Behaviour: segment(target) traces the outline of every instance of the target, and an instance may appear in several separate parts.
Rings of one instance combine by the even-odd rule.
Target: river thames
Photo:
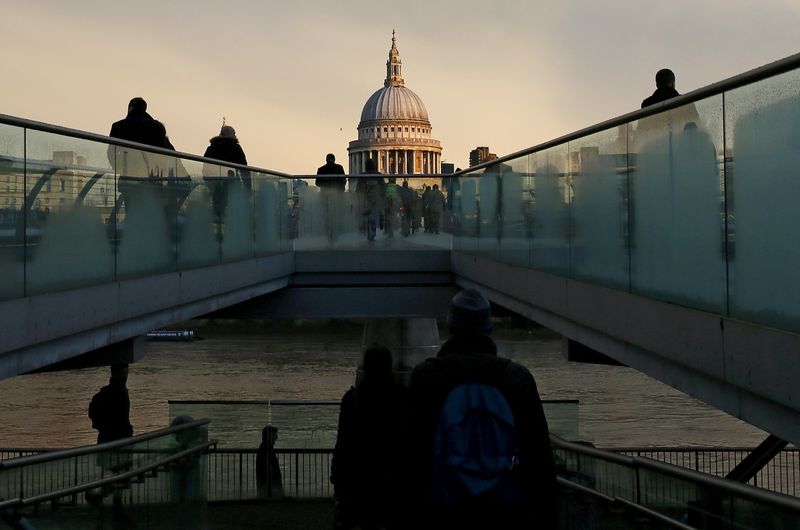
[[[191,342],[146,342],[146,356],[131,366],[128,384],[131,403],[131,421],[137,434],[166,426],[169,422],[168,400],[337,400],[352,385],[361,348],[362,331],[358,323],[344,322],[327,324],[266,325],[202,328],[197,332],[205,339]],[[526,366],[534,373],[542,399],[579,399],[579,436],[601,447],[642,446],[756,446],[767,434],[630,368],[571,363],[562,359],[560,337],[542,328],[500,328],[493,334],[501,354]],[[108,381],[108,368],[91,368],[66,372],[27,375],[0,381],[0,447],[67,447],[94,443],[96,437],[86,413],[91,396]]]

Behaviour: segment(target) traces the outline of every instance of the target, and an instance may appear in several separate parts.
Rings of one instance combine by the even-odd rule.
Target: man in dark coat
[[[266,425],[262,431],[262,441],[257,451],[256,458],[256,475],[258,498],[270,498],[275,499],[282,498],[284,493],[281,471],[275,450],[275,445],[278,435],[278,429],[271,425]]]
[[[346,184],[346,177],[336,177],[316,178],[315,185],[320,189],[322,196],[323,212],[327,234],[329,242],[333,242],[338,238],[340,220],[344,209],[344,192]],[[331,153],[326,155],[326,164],[318,168],[317,175],[325,176],[330,175],[345,175],[344,168],[339,164],[335,163],[335,155]]]
[[[133,436],[133,428],[129,420],[130,409],[130,401],[126,384],[128,376],[128,364],[111,365],[111,377],[108,384],[100,389],[93,397],[89,406],[89,416],[92,422],[92,427],[98,431],[97,444]]]
[[[655,80],[657,88],[654,93],[649,97],[642,101],[641,109],[667,100],[680,95],[675,88],[675,74],[669,69],[662,69],[657,72]]]
[[[152,187],[152,183],[141,185],[141,179],[158,179],[171,176],[185,176],[186,172],[181,163],[172,156],[167,156],[116,145],[110,143],[107,150],[107,157],[112,167],[120,178],[118,186],[121,202],[129,208],[138,200],[133,198],[161,191]],[[173,146],[169,140],[164,125],[146,112],[147,104],[143,98],[135,97],[129,101],[127,116],[123,119],[112,124],[109,136],[156,147],[173,150]],[[169,217],[172,204],[167,204],[166,210]]]
[[[153,146],[174,150],[173,146],[168,139],[165,126],[146,112],[147,104],[143,98],[136,97],[129,101],[127,116],[122,120],[113,123],[109,137],[118,138]]]
[[[435,357],[423,361],[413,370],[410,387],[412,430],[416,437],[413,452],[415,489],[420,512],[416,518],[419,528],[553,529],[557,527],[556,477],[547,424],[535,381],[528,369],[510,360],[498,357],[495,344],[488,335],[492,327],[490,305],[479,291],[469,288],[456,295],[451,302],[447,322],[451,335]],[[452,391],[466,384],[493,387],[504,397],[513,416],[513,437],[516,455],[504,469],[506,483],[512,485],[516,495],[495,497],[475,496],[450,502],[435,497],[436,485],[445,484],[447,470],[436,465],[434,456],[443,442],[440,417]],[[476,439],[457,440],[459,447],[483,446]]]
[[[326,155],[326,164],[318,168],[316,175],[345,175],[344,167],[339,164],[335,163],[335,155],[331,153]],[[346,183],[346,177],[337,178],[335,177],[329,177],[327,178],[317,178],[315,182],[316,186],[322,189],[334,189],[344,191]]]

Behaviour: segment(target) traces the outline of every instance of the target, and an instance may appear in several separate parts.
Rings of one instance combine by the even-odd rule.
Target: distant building
[[[493,160],[498,158],[496,154],[489,152],[489,148],[485,146],[480,146],[470,152],[469,159],[469,166],[471,167],[488,161]]]
[[[364,172],[366,160],[373,157],[377,162],[379,172],[386,174],[440,174],[441,144],[431,136],[431,125],[426,108],[419,96],[406,87],[402,74],[402,64],[393,31],[392,43],[386,66],[386,76],[383,87],[372,94],[364,105],[358,127],[358,139],[349,143],[349,174],[358,174]]]
[[[446,174],[453,174],[455,171],[455,165],[451,163],[442,162],[441,165],[441,172],[443,175]]]

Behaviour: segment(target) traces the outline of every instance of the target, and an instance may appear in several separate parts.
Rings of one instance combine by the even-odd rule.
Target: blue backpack
[[[434,440],[432,498],[433,503],[439,505],[456,505],[466,503],[482,502],[505,505],[518,503],[521,496],[514,472],[518,465],[519,450],[516,438],[514,417],[505,396],[493,385],[482,383],[465,383],[454,388],[446,399],[439,418]]]

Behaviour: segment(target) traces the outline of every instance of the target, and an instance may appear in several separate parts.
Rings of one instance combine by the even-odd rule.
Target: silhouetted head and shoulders
[[[651,96],[643,100],[641,106],[643,108],[659,103],[680,95],[680,94],[675,88],[675,74],[669,69],[662,69],[657,72],[655,79],[657,88]]]
[[[240,144],[234,128],[228,125],[222,125],[219,135],[212,137],[204,154],[205,157],[214,159],[243,165],[247,165],[247,161],[246,156]]]
[[[135,97],[129,101],[127,114],[125,118],[113,123],[109,136],[148,145],[174,150],[173,146],[169,140],[164,125],[147,113],[147,103],[142,97]]]
[[[93,397],[89,406],[89,416],[92,422],[92,427],[98,431],[98,443],[101,443],[132,436],[133,430],[129,417],[130,411],[130,401],[127,387],[128,371],[128,364],[119,364],[111,366],[111,376],[108,384],[101,388]]]
[[[346,175],[342,165],[336,163],[336,159],[334,153],[328,153],[326,156],[326,164],[317,169],[317,175]],[[315,183],[316,187],[339,190],[343,191],[346,184],[346,177],[327,178],[320,178],[316,179]]]
[[[326,156],[326,164],[318,168],[317,173],[319,175],[344,175],[345,173],[344,169],[342,165],[336,163],[336,159],[334,154],[328,153]]]

